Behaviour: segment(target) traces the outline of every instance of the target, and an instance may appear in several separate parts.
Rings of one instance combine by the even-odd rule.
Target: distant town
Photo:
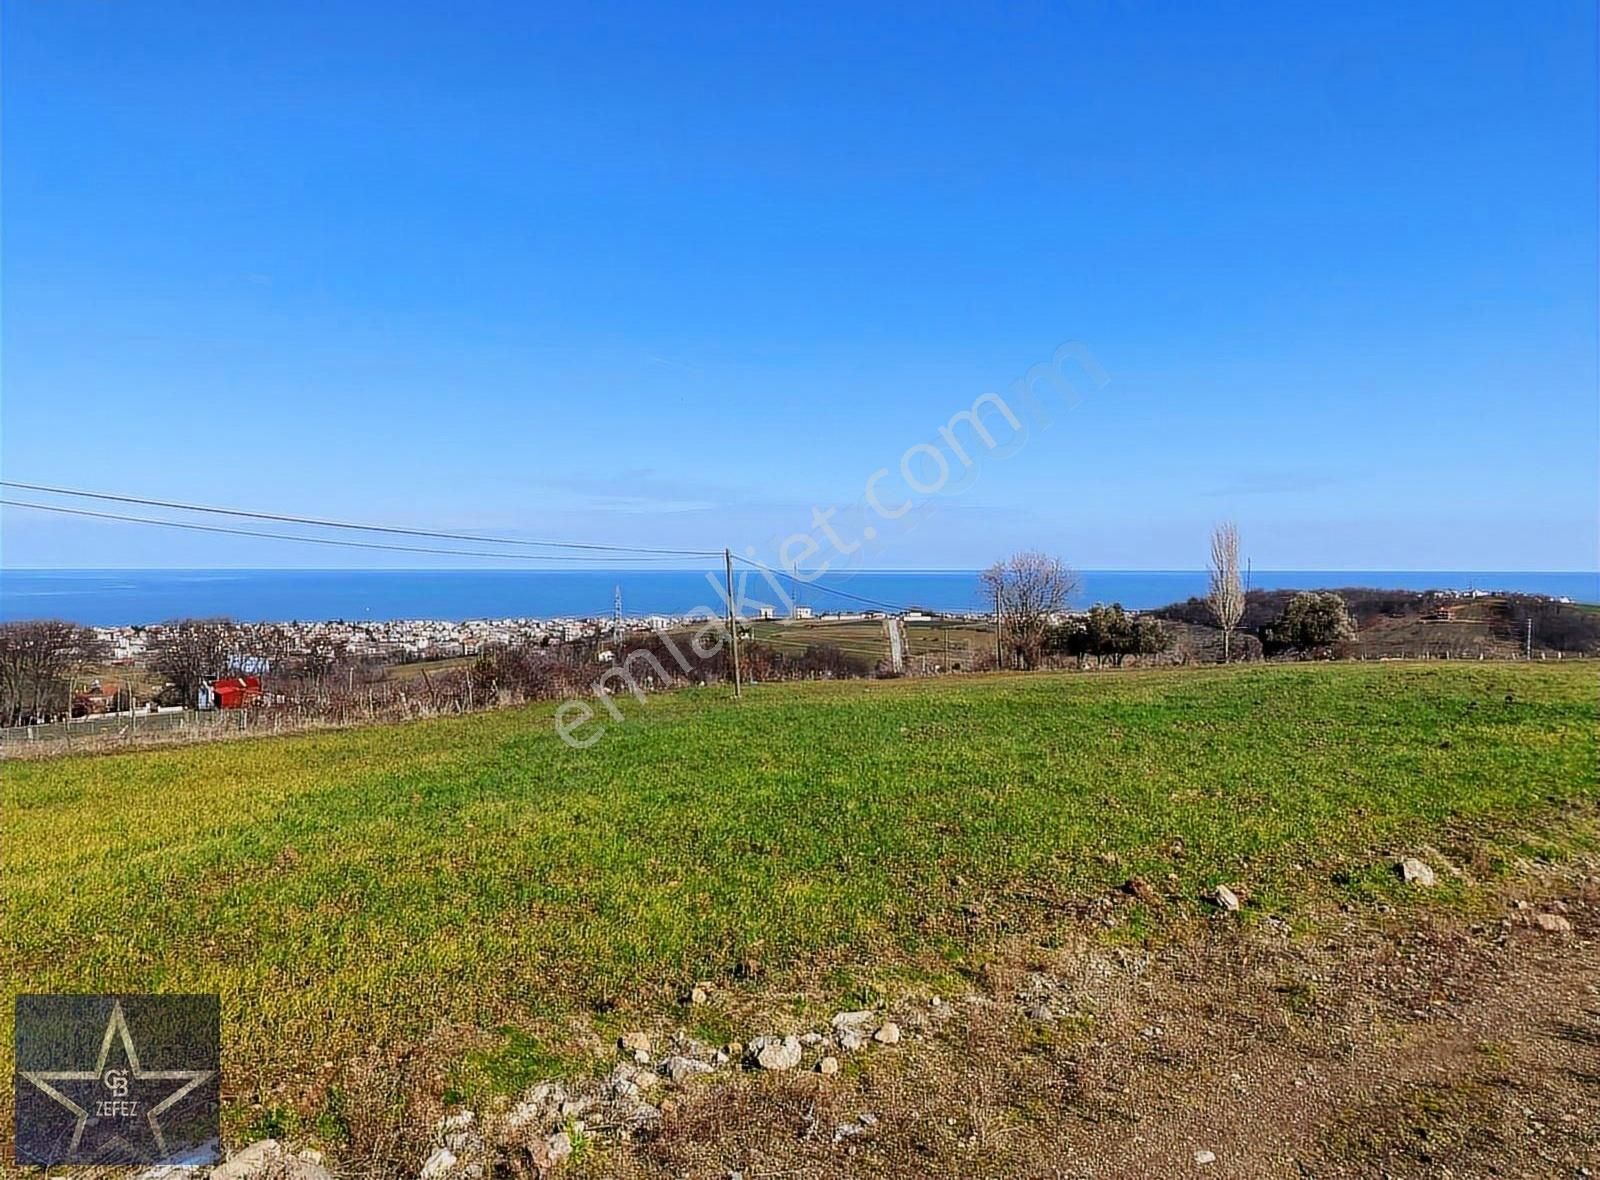
[[[694,626],[704,614],[651,614],[644,615],[441,619],[344,620],[233,623],[242,635],[269,631],[287,641],[283,646],[292,654],[336,649],[352,657],[391,663],[439,660],[474,656],[495,647],[540,646],[612,639],[620,636],[677,631]],[[878,621],[892,616],[912,625],[938,619],[952,623],[980,623],[993,615],[972,611],[907,611],[861,610],[823,611],[800,605],[784,615],[765,607],[740,617],[756,621],[842,623]],[[114,663],[138,660],[160,645],[173,623],[90,627]],[[1436,601],[1504,598],[1504,592],[1475,589],[1429,591],[1426,597]],[[1062,619],[1084,615],[1086,610],[1054,612]],[[1546,601],[1570,606],[1574,599],[1561,595]]]
[[[415,619],[347,621],[233,623],[238,632],[247,637],[256,632],[270,632],[284,639],[288,654],[335,649],[351,657],[393,663],[471,657],[496,647],[543,646],[683,630],[704,620],[704,615],[651,614],[638,616],[470,619],[464,620]],[[161,645],[174,623],[90,627],[113,663],[139,660]],[[786,617],[794,620],[843,623],[882,620],[888,613],[878,610],[823,612],[799,605]],[[921,622],[935,616],[914,610],[900,616],[906,622]],[[943,612],[939,617],[954,620],[982,619],[980,614]],[[748,618],[776,621],[776,612],[765,607]]]

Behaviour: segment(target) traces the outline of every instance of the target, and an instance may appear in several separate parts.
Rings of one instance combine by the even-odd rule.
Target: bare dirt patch
[[[1600,1160],[1600,878],[1573,875],[1526,886],[1504,899],[1504,911],[1476,921],[1442,913],[1335,913],[1295,932],[1272,921],[1248,927],[1222,915],[1150,951],[1070,939],[1065,950],[1009,948],[970,995],[937,1006],[912,1000],[896,1014],[909,1036],[895,1051],[866,1054],[834,1078],[813,1073],[754,1076],[690,1087],[667,1106],[655,1136],[576,1161],[579,1174],[649,1177],[962,1176],[1582,1176]]]

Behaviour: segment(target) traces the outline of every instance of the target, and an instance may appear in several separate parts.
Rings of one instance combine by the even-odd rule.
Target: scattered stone
[[[706,1062],[682,1055],[672,1055],[665,1060],[662,1067],[667,1076],[675,1083],[681,1085],[693,1076],[713,1072],[713,1067]]]
[[[276,1140],[266,1139],[247,1146],[211,1171],[211,1175],[227,1180],[307,1180],[331,1180],[329,1172],[322,1164],[320,1153],[306,1151],[297,1155],[291,1153]],[[196,1173],[187,1169],[170,1169],[173,1176]]]
[[[224,1180],[246,1180],[266,1170],[284,1156],[283,1148],[277,1140],[267,1139],[249,1145],[231,1156],[213,1170],[212,1175],[220,1177]]]
[[[425,1162],[419,1174],[420,1180],[442,1180],[453,1171],[458,1161],[457,1155],[447,1147],[442,1146],[435,1149]]]
[[[803,1046],[811,1048],[821,1044],[826,1039],[820,1034],[813,1031],[801,1035],[799,1038]]]
[[[473,1129],[477,1118],[472,1110],[463,1110],[441,1119],[434,1130],[437,1144],[449,1149],[458,1159],[481,1154],[484,1147],[483,1137]]]
[[[1234,913],[1239,911],[1241,907],[1241,902],[1237,894],[1226,885],[1218,885],[1214,893],[1214,900],[1217,906],[1225,912]]]
[[[1534,926],[1548,933],[1571,933],[1572,927],[1570,920],[1559,914],[1542,912],[1535,915],[1532,920]]]
[[[661,1078],[649,1069],[642,1069],[630,1063],[619,1063],[608,1079],[607,1088],[611,1094],[628,1100],[638,1099],[643,1092],[654,1088],[660,1084]]]
[[[1138,876],[1127,878],[1122,887],[1122,891],[1148,905],[1155,905],[1159,904],[1160,899],[1156,892],[1146,879]]]
[[[648,1053],[652,1046],[651,1037],[642,1031],[633,1031],[625,1034],[619,1038],[619,1048],[629,1053],[636,1053],[641,1051]]]
[[[827,1075],[835,1075],[839,1073],[840,1069],[840,1062],[835,1056],[823,1056],[817,1064],[817,1070],[820,1074]]]
[[[858,1135],[877,1125],[878,1121],[875,1115],[863,1112],[854,1122],[840,1124],[835,1129],[833,1136],[833,1142],[837,1144],[843,1140],[852,1136]]]
[[[134,1175],[133,1180],[204,1180],[209,1173],[200,1165],[177,1165],[156,1165],[148,1167]]]
[[[901,1040],[901,1030],[896,1023],[889,1021],[880,1026],[873,1035],[873,1040],[883,1045],[895,1045]]]
[[[586,1096],[579,1096],[564,1100],[560,1103],[559,1112],[561,1119],[579,1121],[579,1117],[591,1109],[594,1104],[594,1099]]]
[[[522,1133],[536,1130],[565,1113],[567,1103],[574,1101],[560,1083],[544,1082],[530,1088],[505,1116],[505,1127],[513,1133]]]
[[[551,1135],[546,1141],[547,1150],[553,1163],[558,1165],[572,1155],[573,1149],[571,1137],[567,1132],[563,1131]]]
[[[1431,867],[1416,857],[1407,856],[1400,859],[1395,867],[1403,882],[1421,887],[1433,887],[1436,883],[1436,875]]]
[[[768,1070],[778,1071],[792,1069],[800,1064],[802,1057],[802,1046],[795,1036],[778,1037],[767,1036],[754,1038],[750,1044],[750,1051],[759,1067]]]
[[[864,1047],[868,1039],[870,1029],[876,1018],[875,1013],[869,1010],[840,1012],[832,1018],[831,1025],[840,1047],[848,1051],[854,1051]]]
[[[646,1049],[638,1049],[633,1052],[633,1059],[637,1064],[644,1065],[648,1065],[651,1060],[651,1055]]]
[[[1216,1158],[1215,1154],[1209,1150],[1203,1149],[1199,1149],[1194,1152],[1194,1161],[1196,1165],[1202,1166],[1206,1166],[1215,1162]]]
[[[710,989],[708,984],[697,984],[690,990],[689,999],[691,1004],[704,1004],[710,1001]]]
[[[731,1041],[725,1046],[723,1051],[732,1059],[737,1059],[743,1056],[745,1047],[742,1043],[735,1041]]]
[[[535,1141],[528,1148],[529,1160],[538,1176],[546,1176],[553,1172],[572,1155],[573,1147],[570,1135],[565,1130]]]

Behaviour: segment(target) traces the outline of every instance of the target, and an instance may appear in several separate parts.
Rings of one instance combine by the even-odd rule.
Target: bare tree
[[[1207,601],[1213,616],[1223,633],[1223,658],[1226,663],[1230,657],[1231,635],[1244,615],[1245,597],[1240,572],[1238,529],[1233,522],[1223,522],[1213,529],[1210,548],[1210,577]]]
[[[239,626],[228,619],[184,619],[163,624],[159,636],[152,646],[151,668],[166,678],[178,703],[190,708],[195,707],[201,684],[233,673],[239,660],[241,642]]]
[[[1078,575],[1058,559],[1042,553],[1029,551],[1016,554],[992,566],[980,575],[989,602],[995,604],[1003,641],[1016,661],[1026,668],[1037,667],[1050,627],[1056,616],[1066,610],[1071,596],[1079,587]]]
[[[73,673],[82,665],[103,657],[104,649],[93,630],[58,619],[7,623],[0,626],[0,706],[7,724],[46,720],[59,712],[70,714]]]

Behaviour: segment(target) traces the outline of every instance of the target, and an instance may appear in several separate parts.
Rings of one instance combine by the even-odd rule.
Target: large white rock
[[[798,1038],[793,1036],[781,1037],[770,1036],[754,1038],[749,1046],[758,1067],[769,1070],[786,1070],[796,1068],[801,1062],[803,1050]]]
[[[675,1084],[682,1084],[694,1075],[712,1072],[713,1068],[710,1064],[693,1058],[681,1055],[674,1055],[664,1060],[662,1068],[667,1075]]]
[[[1402,880],[1409,884],[1425,887],[1433,887],[1436,883],[1436,874],[1430,866],[1416,857],[1407,856],[1400,859],[1397,868]]]
[[[458,1162],[458,1157],[447,1147],[442,1146],[435,1149],[424,1163],[419,1174],[419,1180],[441,1180],[451,1174]]]
[[[273,1180],[331,1180],[329,1172],[316,1160],[292,1153],[276,1140],[268,1139],[249,1145],[212,1170],[211,1176],[225,1180],[264,1180],[269,1177]]]

